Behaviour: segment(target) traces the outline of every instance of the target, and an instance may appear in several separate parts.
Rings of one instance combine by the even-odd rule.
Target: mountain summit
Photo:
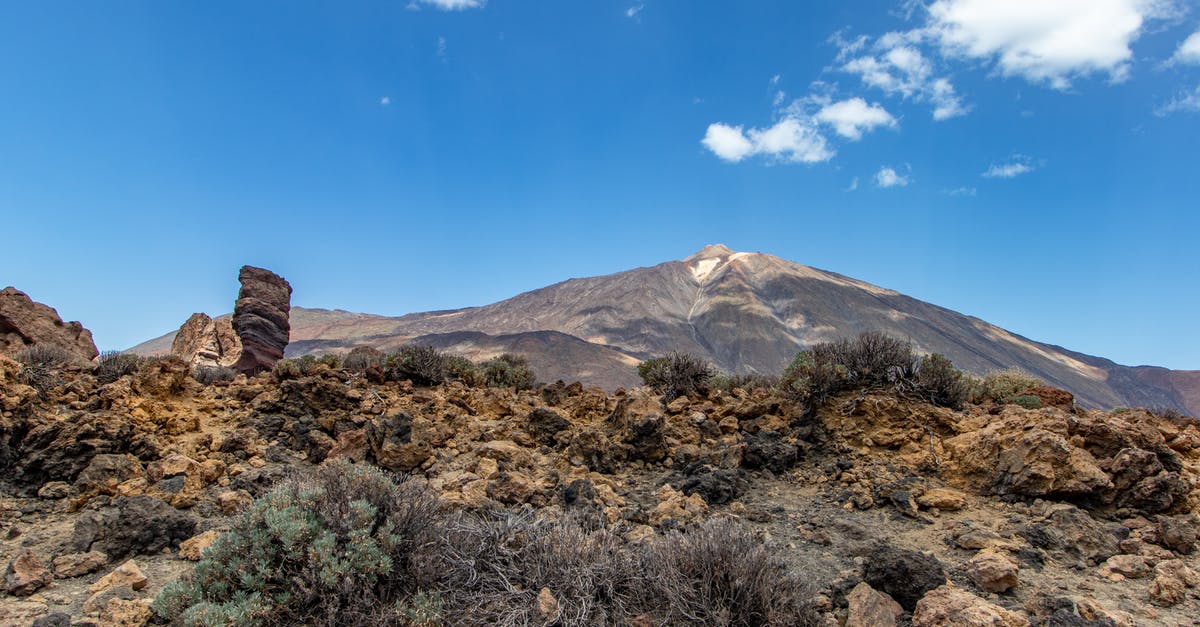
[[[412,342],[426,343],[474,358],[490,357],[505,351],[524,353],[544,379],[578,380],[608,388],[638,384],[634,365],[641,359],[677,350],[702,355],[726,371],[738,373],[778,373],[800,349],[822,342],[874,330],[910,340],[918,351],[944,353],[959,367],[977,374],[1017,366],[1053,385],[1072,391],[1081,401],[1094,406],[1168,406],[1200,414],[1200,371],[1175,371],[1148,366],[1130,367],[1025,338],[988,323],[881,287],[762,253],[738,252],[714,243],[683,259],[598,277],[571,279],[485,306],[391,318],[336,311],[294,309],[289,355],[346,351],[361,344],[387,350]],[[156,352],[166,337],[134,348],[138,352]]]

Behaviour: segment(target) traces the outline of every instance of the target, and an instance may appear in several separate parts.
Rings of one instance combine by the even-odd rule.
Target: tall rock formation
[[[241,286],[232,317],[224,316],[213,319],[203,313],[194,313],[176,333],[169,351],[197,366],[214,366],[231,367],[241,372],[251,374],[269,369],[282,357],[289,341],[290,327],[289,317],[292,288],[285,279],[265,269],[245,265],[238,274]]]
[[[233,367],[241,372],[252,373],[271,368],[277,361],[283,358],[285,349],[289,341],[290,328],[289,317],[292,288],[288,282],[277,274],[264,269],[251,266],[242,266],[239,275],[241,287],[232,320],[232,326],[241,343],[241,355]]]
[[[8,287],[0,291],[0,354],[13,355],[26,348],[36,345],[48,345],[60,347],[86,360],[92,360],[99,355],[90,331],[77,322],[64,322],[55,309],[32,300],[29,296],[13,287]]]

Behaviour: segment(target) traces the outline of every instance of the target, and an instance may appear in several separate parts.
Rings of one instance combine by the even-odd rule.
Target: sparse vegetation
[[[922,357],[917,367],[913,393],[920,398],[934,405],[959,410],[969,399],[972,391],[971,378],[955,368],[951,360],[940,354],[935,353]]]
[[[411,482],[398,482],[373,467],[340,462],[316,469],[310,476],[292,478],[253,504],[207,551],[192,574],[166,587],[155,601],[155,611],[161,618],[184,625],[389,624],[401,623],[403,603],[437,575],[426,558],[440,553],[440,505]]]
[[[297,358],[287,358],[279,360],[272,368],[272,373],[275,379],[279,381],[291,379],[296,379],[313,375],[328,369],[328,365],[321,363],[314,355],[304,355]]]
[[[71,363],[76,360],[75,355],[63,348],[51,345],[33,345],[14,354],[14,360],[21,364],[22,368],[17,375],[19,381],[34,388],[42,395],[62,382],[56,371],[60,368]]]
[[[989,373],[984,379],[982,387],[975,402],[982,402],[989,401],[1002,404],[1016,404],[1033,409],[1041,407],[1041,398],[1027,394],[1030,390],[1045,385],[1042,381],[1017,368],[1011,368],[1006,370]]]
[[[102,385],[114,382],[123,376],[135,374],[141,366],[142,359],[137,355],[115,351],[106,351],[101,354],[93,373]]]
[[[411,380],[415,385],[429,386],[441,384],[448,380],[448,360],[447,355],[431,346],[423,345],[415,345],[402,347],[388,358],[386,368],[388,378],[392,380]]]
[[[386,360],[386,355],[382,352],[374,348],[367,346],[358,346],[351,350],[343,360],[342,364],[345,369],[352,372],[361,373],[366,371],[371,368],[381,368]]]
[[[814,624],[814,614],[805,601],[812,591],[791,573],[779,554],[735,520],[710,520],[691,530],[629,544],[615,528],[589,526],[573,518],[548,520],[530,514],[450,512],[415,482],[394,479],[379,470],[342,461],[315,469],[308,477],[294,477],[254,503],[205,553],[193,573],[163,589],[153,606],[160,619],[182,625],[383,624],[426,625],[637,624],[676,625],[704,624],[745,626]]]
[[[522,390],[532,388],[536,382],[536,375],[530,367],[526,358],[511,353],[506,353],[484,362],[479,367],[485,384],[489,387],[507,387]]]
[[[710,378],[709,385],[711,389],[720,390],[728,392],[734,389],[741,389],[748,392],[752,392],[756,390],[773,390],[778,388],[780,381],[779,377],[753,373],[732,375],[720,374]]]
[[[687,353],[673,352],[665,356],[648,359],[638,364],[638,373],[644,383],[657,393],[662,395],[664,402],[670,402],[682,396],[706,395],[713,378],[717,375],[715,368],[702,358]]]

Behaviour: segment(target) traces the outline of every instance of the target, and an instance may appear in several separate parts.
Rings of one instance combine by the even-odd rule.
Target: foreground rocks
[[[29,296],[13,287],[7,287],[0,291],[0,355],[12,356],[24,349],[34,346],[48,346],[62,349],[82,360],[89,361],[100,355],[90,332],[78,322],[63,322],[55,309],[32,300]]]
[[[1197,568],[1196,480],[1200,449],[1189,444],[1195,425],[1132,410],[1115,414],[1056,408],[972,407],[957,413],[885,395],[841,399],[815,416],[764,391],[733,390],[670,402],[639,389],[610,393],[557,383],[528,391],[449,384],[433,388],[376,381],[326,367],[306,376],[262,375],[206,386],[191,378],[188,363],[162,359],[104,386],[78,372],[46,396],[23,394],[16,379],[0,374],[0,393],[23,400],[0,415],[4,497],[0,497],[0,565],[12,565],[11,592],[0,598],[0,624],[23,624],[61,614],[95,622],[144,620],[156,592],[190,567],[248,505],[289,473],[340,457],[410,474],[453,507],[577,518],[611,528],[624,543],[687,528],[711,517],[737,517],[788,549],[788,555],[811,582],[814,607],[843,624],[1047,624],[1110,619],[1117,624],[1182,624],[1200,610]],[[538,615],[547,620],[562,608],[561,590],[538,594]],[[1039,457],[1035,452],[1046,438],[1068,451]],[[1113,492],[1119,483],[1134,499]]]

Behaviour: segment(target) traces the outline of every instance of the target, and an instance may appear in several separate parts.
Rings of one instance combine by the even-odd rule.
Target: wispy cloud
[[[799,118],[787,117],[769,127],[744,130],[742,126],[732,126],[722,123],[710,124],[701,143],[718,157],[728,162],[739,162],[753,155],[765,155],[779,161],[799,163],[814,163],[828,161],[836,154],[828,146],[825,137],[812,125]]]
[[[907,186],[910,181],[910,177],[906,175],[901,175],[893,167],[884,166],[876,173],[875,178],[876,185],[881,188],[890,188]]]
[[[1179,46],[1170,60],[1172,63],[1200,65],[1200,31],[1197,31],[1184,40]]]
[[[1195,89],[1182,91],[1171,100],[1155,109],[1155,114],[1161,118],[1174,113],[1185,112],[1200,112],[1200,84]]]
[[[974,187],[968,187],[965,186],[961,187],[946,189],[942,190],[942,194],[954,197],[973,197],[977,195],[977,189]]]
[[[859,186],[859,177],[854,177],[846,189],[847,192],[852,192],[857,190]]]
[[[447,39],[443,36],[438,36],[436,46],[436,53],[438,57],[444,60],[447,54]]]
[[[935,120],[944,120],[967,114],[969,110],[957,93],[949,78],[944,76],[937,76],[932,63],[915,44],[921,40],[920,34],[890,33],[878,39],[871,47],[872,52],[867,54],[857,54],[867,46],[867,38],[863,37],[843,44],[838,56],[846,61],[839,67],[842,71],[858,76],[865,86],[879,89],[888,95],[928,103],[933,106],[932,114]]]
[[[484,7],[486,4],[486,0],[418,0],[423,4],[430,5],[440,10],[449,11],[460,11],[464,10]],[[410,3],[410,8],[414,3]]]
[[[636,4],[626,9],[625,13],[626,17],[633,19],[637,18],[638,14],[645,8],[645,4]]]
[[[379,106],[389,106],[392,102],[390,96],[384,96],[379,99]]]
[[[1006,162],[993,164],[984,172],[980,175],[986,178],[999,178],[1010,179],[1032,171],[1037,167],[1031,158],[1026,155],[1014,155]]]

